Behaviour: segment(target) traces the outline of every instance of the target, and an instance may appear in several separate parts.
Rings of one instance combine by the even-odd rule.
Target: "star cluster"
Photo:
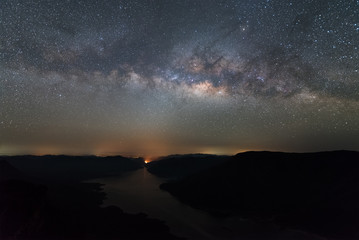
[[[359,149],[359,1],[330,0],[275,1],[271,0],[145,1],[57,1],[53,0],[35,1],[5,0],[0,3],[0,154],[56,154],[60,153],[109,155],[115,154],[155,156],[164,154],[198,152],[228,154],[246,150],[314,151],[336,149]]]

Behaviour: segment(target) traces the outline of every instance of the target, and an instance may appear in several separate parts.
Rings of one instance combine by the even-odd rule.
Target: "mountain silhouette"
[[[1,160],[0,158],[0,181],[11,179],[23,179],[27,178],[23,173],[14,167],[5,160]]]
[[[150,218],[143,213],[135,214],[129,214],[114,206],[100,207],[105,197],[100,184],[92,183],[83,183],[82,180],[92,176],[98,177],[124,173],[142,167],[143,162],[123,159],[119,161],[115,158],[93,159],[88,157],[46,156],[42,157],[26,156],[19,157],[2,157],[8,161],[0,160],[0,239],[13,240],[11,239],[23,240],[32,239],[41,240],[56,239],[60,240],[77,239],[154,239],[173,240],[180,239],[170,234],[169,229],[162,221]],[[24,163],[23,169],[33,174],[33,169],[37,167],[42,170],[48,170],[55,173],[57,167],[59,172],[50,178],[44,178],[45,175],[33,177],[28,177],[8,162],[14,162],[19,166]],[[67,170],[72,174],[69,178],[62,175]],[[77,169],[82,162],[84,170]],[[90,172],[84,171],[88,167]],[[92,164],[89,168],[87,164]],[[79,176],[75,176],[77,172]]]
[[[65,181],[77,181],[102,177],[109,176],[119,175],[124,172],[143,168],[144,162],[142,158],[128,158],[120,156],[103,157],[91,156],[77,156],[55,155],[36,156],[27,155],[23,156],[0,157],[0,161],[2,159],[7,161],[21,171],[27,175],[39,178],[58,181],[58,180]]]
[[[224,162],[230,158],[227,156],[221,156],[205,154],[187,154],[185,155],[172,155],[160,158],[147,164],[147,170],[151,173],[159,177],[175,179],[182,178],[204,170]]]
[[[161,185],[162,189],[166,190],[182,201],[196,208],[202,209],[218,216],[241,216],[252,219],[272,220],[284,227],[288,226],[306,230],[328,237],[343,239],[356,239],[359,235],[358,227],[359,221],[359,153],[348,151],[334,151],[332,152],[310,153],[251,152],[241,153],[234,156],[228,161],[181,180],[169,182]]]

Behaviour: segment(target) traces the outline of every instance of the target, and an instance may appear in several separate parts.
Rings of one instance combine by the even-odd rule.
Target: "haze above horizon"
[[[359,2],[339,0],[300,1],[240,0],[220,1],[216,0],[140,1],[58,1],[54,0],[36,1],[5,0],[1,2],[0,25],[0,154],[17,155],[21,154],[124,155],[149,157],[197,152],[219,154],[232,154],[248,150],[265,150],[291,152],[312,152],[341,149],[359,150]]]

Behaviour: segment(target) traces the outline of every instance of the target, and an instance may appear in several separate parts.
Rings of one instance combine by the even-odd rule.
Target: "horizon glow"
[[[306,152],[345,149],[359,151],[359,5],[357,1],[332,0],[276,1],[263,0],[219,1],[94,1],[30,1],[6,0],[1,3],[0,20],[0,136],[0,155],[13,155],[26,154],[115,155],[152,157],[172,154],[197,153],[232,154],[248,150],[260,150]]]

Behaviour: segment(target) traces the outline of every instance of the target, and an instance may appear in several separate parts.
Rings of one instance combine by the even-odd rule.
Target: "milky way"
[[[195,152],[230,154],[246,150],[314,151],[340,149],[359,149],[359,1],[269,0],[207,1],[27,1],[5,0],[0,2],[0,154],[87,154],[110,155],[116,154],[150,156]]]

